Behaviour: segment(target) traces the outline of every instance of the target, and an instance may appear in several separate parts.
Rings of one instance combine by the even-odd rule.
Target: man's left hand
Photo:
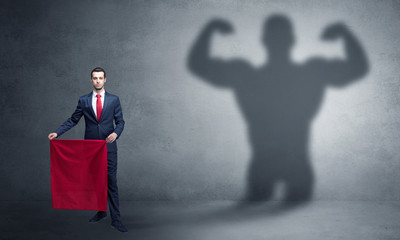
[[[111,133],[106,139],[107,143],[111,143],[115,141],[118,136],[116,133]]]

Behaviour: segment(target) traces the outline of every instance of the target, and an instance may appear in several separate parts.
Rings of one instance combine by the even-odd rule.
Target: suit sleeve
[[[82,100],[79,100],[75,111],[68,120],[63,123],[56,131],[58,137],[69,130],[77,124],[81,118],[83,114],[83,107],[81,101]]]
[[[115,127],[114,132],[118,135],[117,138],[119,138],[124,128],[125,122],[123,118],[122,109],[119,98],[117,98],[117,101],[116,106],[114,111],[114,115]]]

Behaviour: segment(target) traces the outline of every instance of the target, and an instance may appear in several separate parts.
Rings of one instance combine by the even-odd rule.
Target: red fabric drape
[[[89,210],[106,211],[107,207],[107,154],[106,141],[102,140],[58,140],[52,139],[50,143],[51,173],[51,179],[52,201],[54,209],[72,209]]]

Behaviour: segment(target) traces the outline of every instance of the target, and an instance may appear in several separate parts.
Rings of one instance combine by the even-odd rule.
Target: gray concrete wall
[[[342,41],[323,41],[320,36],[332,24],[339,22],[347,25],[350,33],[355,36],[368,60],[366,71],[344,86],[327,85],[318,89],[319,97],[316,106],[303,125],[299,127],[300,118],[294,114],[294,130],[302,130],[304,137],[284,131],[292,126],[289,122],[274,136],[284,140],[279,151],[285,154],[291,151],[285,144],[294,138],[297,151],[304,151],[315,178],[306,184],[314,187],[313,198],[320,200],[400,200],[400,146],[399,49],[400,1],[318,1],[248,1],[1,1],[0,6],[0,102],[3,110],[0,116],[0,178],[1,200],[50,200],[50,169],[48,133],[54,130],[71,115],[80,96],[90,92],[89,72],[96,66],[101,66],[107,70],[106,90],[120,96],[126,123],[125,129],[119,141],[119,186],[122,200],[242,199],[248,189],[250,164],[254,161],[254,141],[251,141],[252,132],[262,132],[267,139],[270,135],[261,127],[255,127],[244,112],[251,110],[242,106],[237,89],[216,87],[207,82],[207,72],[203,76],[190,69],[189,55],[203,28],[214,19],[222,19],[235,27],[231,35],[214,34],[209,51],[213,59],[219,59],[223,62],[238,59],[260,78],[263,66],[272,62],[261,41],[264,23],[267,18],[277,13],[289,20],[293,28],[295,42],[291,54],[292,64],[300,69],[313,57],[328,62],[336,60],[343,63],[349,57]],[[278,171],[291,175],[299,173],[297,160],[281,161],[278,153],[273,166],[268,159],[260,170],[269,174]],[[278,101],[274,106],[275,112],[262,109],[264,97],[256,99],[260,118],[254,117],[257,123],[280,112],[294,112],[297,108]],[[83,118],[80,124],[61,137],[65,139],[82,139],[84,127]],[[311,95],[314,84],[296,92],[296,103]],[[322,74],[321,81],[328,79],[337,72],[329,71]],[[228,75],[235,79],[237,68],[228,68]],[[284,184],[277,184],[276,197],[281,194]],[[268,149],[259,156],[268,158],[272,153]],[[265,180],[258,180],[261,185],[275,182]],[[282,88],[294,90],[289,83]],[[244,94],[251,97],[253,91],[249,90]],[[250,82],[254,75],[245,75]],[[279,98],[276,92],[268,92]]]

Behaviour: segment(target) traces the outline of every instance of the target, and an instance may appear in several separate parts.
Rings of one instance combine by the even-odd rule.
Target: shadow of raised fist
[[[233,32],[234,30],[233,26],[228,22],[224,20],[220,19],[216,19],[212,21],[211,21],[208,26],[212,29],[217,31],[223,34],[228,34]]]
[[[335,40],[348,34],[348,28],[345,24],[341,23],[336,23],[327,27],[323,33],[321,37],[322,39],[327,40],[331,40],[329,41]]]

